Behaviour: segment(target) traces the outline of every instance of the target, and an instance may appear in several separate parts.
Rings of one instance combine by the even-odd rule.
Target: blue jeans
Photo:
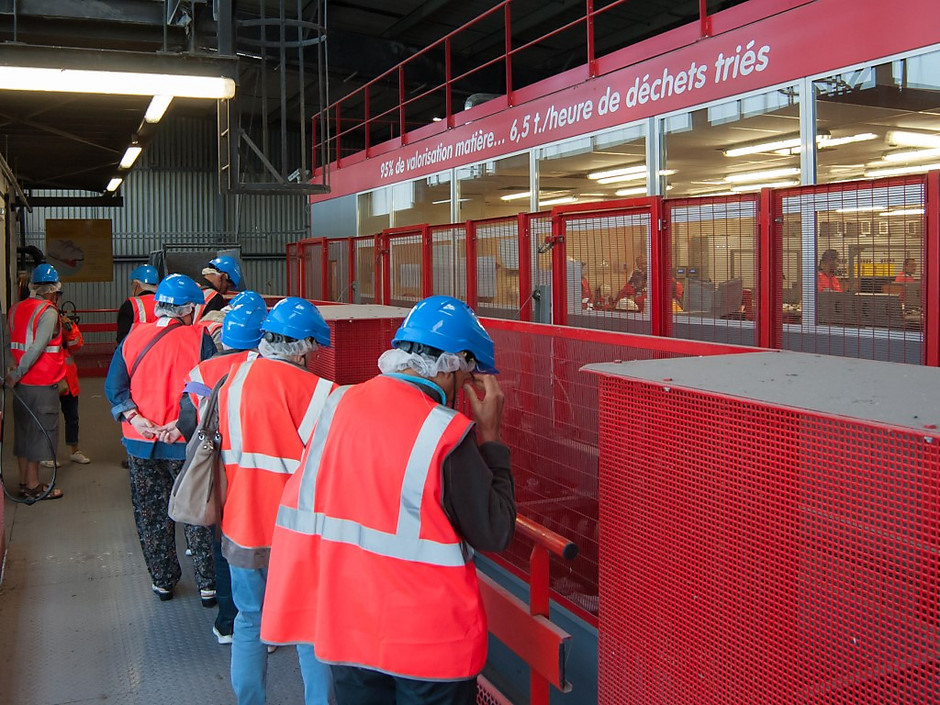
[[[233,598],[238,611],[234,624],[231,664],[231,680],[239,705],[264,705],[267,661],[267,649],[260,639],[261,613],[266,585],[267,569],[244,569],[230,565]],[[313,647],[309,645],[298,645],[297,649],[302,676],[304,681],[305,705],[328,705],[332,686],[332,679],[329,667],[317,660]]]

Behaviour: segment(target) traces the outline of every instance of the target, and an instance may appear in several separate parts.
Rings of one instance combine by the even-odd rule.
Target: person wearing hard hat
[[[241,363],[258,357],[257,348],[263,334],[261,328],[267,313],[265,302],[259,294],[250,290],[241,293],[231,300],[221,328],[221,352],[210,358],[199,363],[187,376],[180,403],[180,412],[177,426],[183,437],[188,440],[195,432],[198,422],[198,408],[202,401],[210,396],[217,383],[227,374],[231,374]],[[218,610],[212,632],[220,644],[232,644],[234,621],[237,614],[232,595],[229,565],[222,554],[220,538],[213,538],[213,557],[216,575],[216,595]]]
[[[209,284],[202,287],[204,299],[203,304],[197,312],[197,321],[208,312],[221,310],[226,302],[224,294],[241,288],[243,277],[239,262],[231,256],[223,255],[212,259],[202,271],[202,275]]]
[[[467,304],[448,296],[433,296],[416,304],[377,363],[383,374],[361,384],[335,390],[322,411],[300,467],[286,484],[274,529],[262,623],[262,639],[270,643],[315,645],[317,657],[331,665],[337,702],[352,705],[363,703],[475,703],[477,677],[486,662],[487,624],[470,549],[497,551],[509,546],[515,523],[514,489],[508,448],[499,437],[504,398],[495,376],[494,343]],[[474,419],[453,408],[461,389]]]
[[[233,597],[239,614],[235,617],[230,679],[239,704],[264,703],[268,647],[259,639],[271,537],[283,487],[297,467],[322,406],[336,385],[332,381],[320,378],[307,369],[307,359],[321,346],[330,346],[330,329],[313,303],[297,297],[288,297],[277,303],[267,315],[261,327],[264,335],[258,346],[260,355],[231,370],[219,393],[219,433],[221,437],[221,457],[226,472],[227,486],[222,522],[222,550],[230,565]],[[328,705],[331,681],[329,668],[320,662],[309,644],[297,647],[303,681],[306,705]]]
[[[135,323],[144,323],[156,320],[154,294],[159,281],[159,275],[155,267],[148,265],[143,265],[135,268],[130,274],[129,278],[131,282],[132,291],[131,296],[124,301],[118,311],[117,324],[117,343],[121,343]]]
[[[197,363],[215,354],[215,346],[201,327],[191,325],[195,306],[203,301],[202,292],[194,281],[185,275],[171,274],[161,281],[155,293],[155,321],[136,325],[116,349],[105,382],[105,393],[112,406],[112,416],[121,423],[124,444],[128,453],[132,503],[143,554],[152,579],[152,590],[161,601],[170,600],[182,573],[176,551],[175,524],[166,514],[172,485],[184,462],[186,446],[181,439],[160,440],[167,427],[174,427],[179,411],[179,400],[185,376]],[[215,607],[215,578],[211,552],[212,528],[186,525],[184,533],[195,563],[195,581],[204,607]]]
[[[57,305],[62,288],[57,271],[51,264],[40,264],[34,270],[31,278],[29,298],[15,304],[8,313],[11,336],[11,352],[14,363],[8,371],[4,383],[16,392],[13,408],[14,424],[14,453],[19,464],[21,496],[27,500],[56,499],[64,496],[60,488],[53,488],[39,481],[39,464],[43,461],[53,461],[54,449],[58,446],[59,386],[66,376],[63,336]]]

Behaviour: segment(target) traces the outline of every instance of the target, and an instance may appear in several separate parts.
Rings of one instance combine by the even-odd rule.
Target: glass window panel
[[[392,186],[393,194],[393,227],[397,227],[418,224],[446,224],[451,222],[451,212],[450,208],[451,198],[450,184],[451,172],[448,170],[425,178]]]
[[[460,220],[479,219],[512,215],[529,211],[529,155],[526,153],[457,168],[458,191],[460,200]]]
[[[370,235],[378,233],[390,226],[391,218],[392,192],[391,187],[382,187],[371,191],[359,194],[357,198],[358,218],[358,235]]]

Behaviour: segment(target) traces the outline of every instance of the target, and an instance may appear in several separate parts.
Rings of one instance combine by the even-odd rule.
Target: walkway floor
[[[4,499],[8,549],[0,592],[0,705],[81,705],[106,702],[113,705],[227,704],[236,702],[229,684],[229,647],[218,645],[211,631],[216,610],[202,608],[193,580],[192,560],[184,556],[183,532],[178,529],[178,543],[184,575],[173,600],[161,604],[150,590],[150,581],[139,546],[130,499],[127,471],[119,463],[124,457],[117,424],[111,420],[101,378],[82,380],[81,411],[81,447],[93,461],[89,466],[67,463],[60,468],[55,483],[66,495],[61,499],[27,506]],[[269,657],[268,704],[302,703],[302,686],[295,650],[282,648]],[[12,423],[6,423],[2,456],[3,478],[7,488],[16,493],[19,477],[12,451]],[[11,419],[11,398],[8,393],[4,419]]]

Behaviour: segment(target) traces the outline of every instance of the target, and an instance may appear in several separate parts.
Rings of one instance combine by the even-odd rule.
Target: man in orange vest
[[[162,281],[155,292],[157,321],[135,326],[115,351],[105,383],[105,393],[111,404],[114,418],[120,421],[128,456],[133,508],[142,549],[152,580],[152,590],[161,601],[172,600],[174,587],[182,576],[176,551],[175,524],[166,514],[171,487],[184,461],[186,448],[177,431],[175,438],[167,438],[170,429],[175,429],[184,377],[201,360],[212,357],[216,347],[201,327],[191,325],[195,306],[202,301],[202,292],[193,280],[184,275],[171,274]],[[186,525],[184,531],[195,565],[195,578],[204,607],[215,607],[215,578],[211,552],[212,528]]]
[[[261,611],[265,591],[269,551],[278,505],[285,484],[297,467],[317,416],[335,384],[314,374],[306,368],[307,357],[320,347],[330,345],[330,329],[314,305],[297,297],[287,297],[274,306],[261,325],[264,335],[259,344],[260,357],[247,360],[231,370],[219,393],[219,432],[221,436],[221,457],[226,473],[227,487],[222,520],[222,551],[230,566],[233,596],[239,614],[235,617],[230,679],[240,705],[264,704],[267,649],[260,639]],[[311,646],[301,645],[298,649],[307,705],[327,705],[330,691],[330,669],[318,661]]]
[[[65,354],[57,304],[62,289],[58,274],[52,265],[40,264],[33,271],[30,288],[30,297],[15,304],[8,314],[11,333],[11,352],[15,365],[6,375],[4,383],[15,391],[14,411],[14,454],[17,458],[20,474],[20,493],[28,501],[59,498],[63,496],[62,490],[39,482],[39,465],[41,461],[53,459],[54,451],[58,444],[58,386],[65,376]]]
[[[262,623],[262,638],[267,642],[312,644],[319,659],[331,664],[337,701],[346,705],[372,703],[447,704],[469,705],[475,702],[475,679],[486,662],[487,626],[470,547],[491,551],[503,550],[511,540],[516,516],[508,448],[499,439],[504,397],[497,382],[493,342],[467,304],[451,297],[433,296],[415,305],[378,363],[383,374],[362,384],[336,389],[322,411],[298,472],[287,482],[275,525]],[[474,420],[453,409],[457,393],[463,390]]]
[[[148,265],[143,265],[134,269],[130,274],[132,289],[132,295],[124,301],[118,311],[117,324],[117,343],[122,342],[134,324],[156,321],[154,293],[159,281],[159,276],[155,267]]]

